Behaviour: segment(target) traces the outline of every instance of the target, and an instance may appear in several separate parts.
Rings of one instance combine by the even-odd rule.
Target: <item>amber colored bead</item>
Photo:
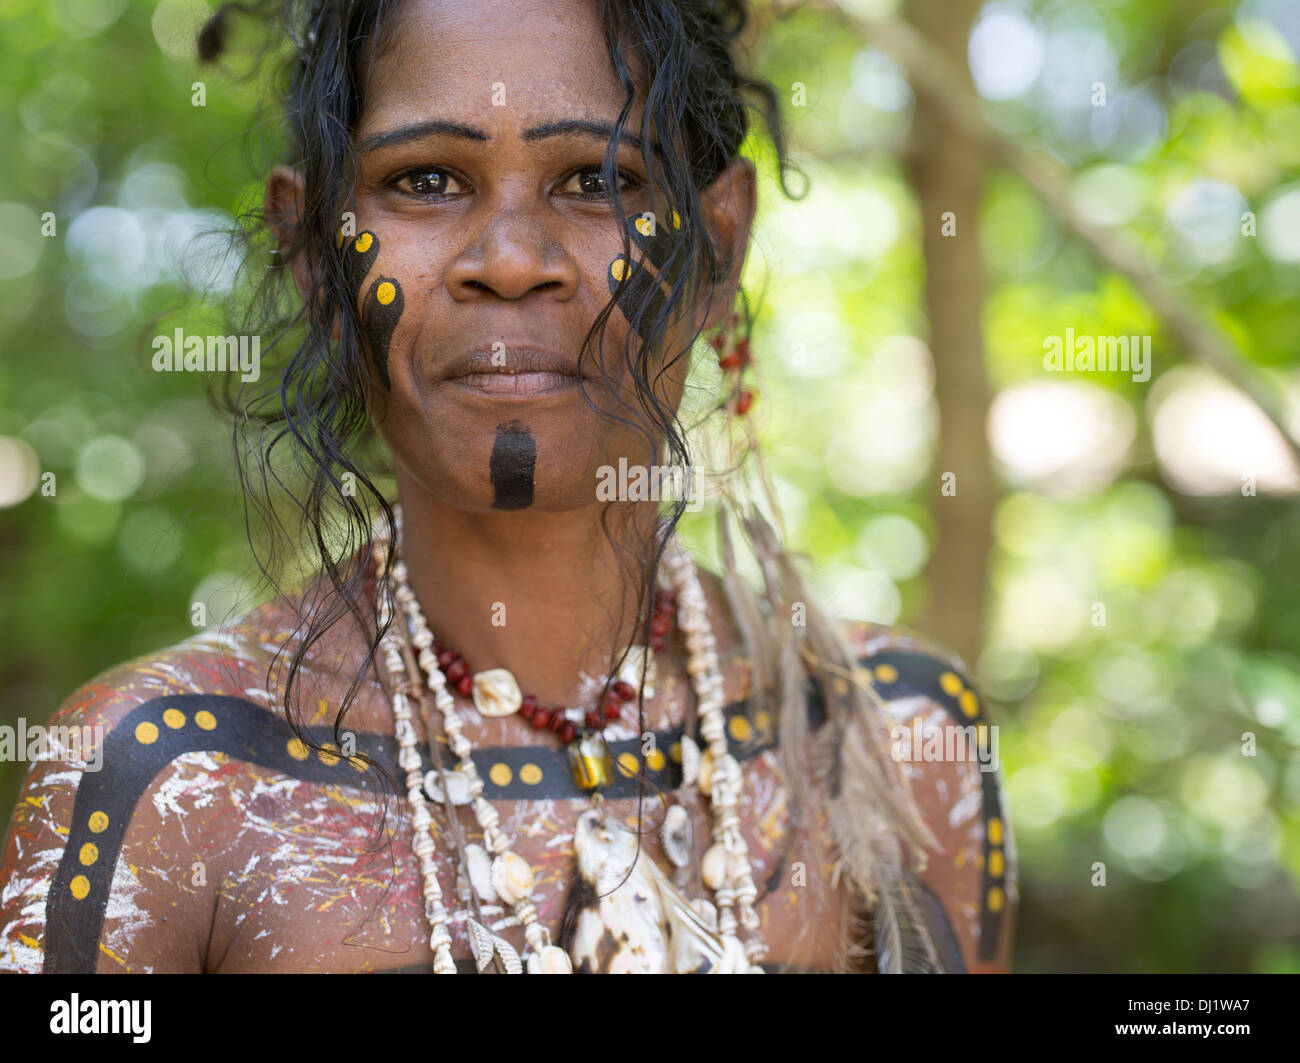
[[[538,707],[532,715],[530,721],[535,728],[540,729],[546,727],[551,718],[551,711],[543,707]]]
[[[657,653],[662,651],[666,645],[666,641],[664,637],[656,635],[653,635],[649,644],[652,651]]]
[[[450,667],[446,669],[446,677],[447,681],[454,684],[459,683],[460,679],[466,675],[467,671],[467,667],[464,660],[456,660]]]
[[[584,717],[584,721],[589,728],[595,729],[599,729],[603,722],[601,714],[594,710],[586,710]]]
[[[740,359],[741,365],[747,365],[750,360],[750,351],[749,340],[746,338],[740,338],[735,345],[733,353]]]
[[[549,729],[554,732],[560,732],[567,721],[562,709],[557,708],[554,712],[548,724]]]
[[[741,356],[737,353],[733,351],[719,359],[719,367],[725,370],[736,369],[742,368],[745,363]]]
[[[658,614],[652,618],[651,629],[652,635],[666,636],[672,627],[672,618],[664,614]]]
[[[473,687],[473,680],[471,675],[465,675],[456,683],[456,688],[463,697],[467,697],[471,695]]]
[[[538,707],[539,703],[538,699],[535,695],[529,694],[522,698],[520,713],[528,719]]]
[[[576,726],[570,721],[566,721],[561,731],[561,735],[562,741],[566,744],[570,743],[575,739],[577,732]]]
[[[623,680],[619,680],[614,683],[613,689],[624,702],[633,700],[636,694],[636,689],[629,683]]]
[[[612,778],[613,764],[606,744],[597,736],[584,736],[568,748],[571,768],[575,782],[581,790],[588,791],[607,786]]]
[[[738,395],[736,401],[736,413],[739,417],[745,415],[751,407],[753,400],[753,394],[747,390],[741,390]]]
[[[458,656],[453,650],[445,650],[437,655],[438,666],[445,671],[457,658]]]
[[[720,333],[709,336],[709,344],[716,350],[721,350],[726,342],[726,336]]]
[[[619,718],[621,714],[621,707],[616,704],[612,704],[607,702],[604,707],[604,711],[605,717],[609,720],[614,720]]]
[[[446,651],[446,647],[435,639],[432,645],[432,649],[436,657],[439,656]]]

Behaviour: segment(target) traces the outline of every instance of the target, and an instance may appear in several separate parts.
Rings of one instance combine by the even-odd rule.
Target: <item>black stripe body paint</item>
[[[533,499],[536,446],[529,429],[518,419],[498,425],[490,462],[490,476],[493,489],[493,509],[516,510],[526,508],[532,504]]]
[[[356,732],[356,758],[303,757],[297,737],[277,714],[258,704],[232,696],[209,694],[171,694],[139,704],[104,737],[103,771],[83,773],[76,790],[66,847],[52,878],[44,909],[47,929],[43,973],[94,974],[100,954],[99,945],[121,847],[142,796],[158,774],[177,757],[190,752],[221,753],[236,761],[269,769],[284,777],[374,798],[373,766],[378,765],[395,779],[402,776],[397,738],[372,732]],[[472,755],[487,799],[528,801],[587,800],[590,795],[577,787],[565,750],[552,745],[477,748]],[[747,701],[734,701],[723,710],[730,753],[743,762],[777,746],[775,730],[752,719]],[[668,756],[655,767],[644,765],[649,786],[668,792],[679,790],[683,781],[681,765]],[[603,793],[608,800],[636,797],[641,773],[617,768]],[[609,744],[616,766],[627,756],[641,757],[642,736]],[[807,686],[810,727],[815,730],[825,722],[824,702],[816,700],[811,679]],[[654,732],[655,747],[669,751],[684,732],[679,726]],[[333,725],[324,724],[303,729],[318,746],[335,741]],[[80,859],[87,842],[97,846],[98,857],[88,866]],[[497,764],[511,768],[505,787],[493,781]],[[420,750],[420,775],[434,769],[426,748]],[[738,740],[730,720],[743,716],[749,723]],[[184,717],[179,727],[167,714],[178,712]],[[690,735],[702,743],[696,728]]]

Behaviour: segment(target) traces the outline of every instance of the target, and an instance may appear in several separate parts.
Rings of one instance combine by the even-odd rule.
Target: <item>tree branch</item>
[[[1147,266],[1133,241],[1125,233],[1097,225],[1084,215],[1071,196],[1068,171],[1044,152],[1028,149],[1001,132],[985,117],[976,98],[966,88],[947,60],[910,26],[898,20],[864,18],[846,11],[837,0],[819,0],[816,6],[822,7],[892,58],[904,69],[915,91],[924,96],[951,127],[1013,170],[1105,265],[1127,277],[1184,346],[1192,359],[1213,369],[1251,399],[1276,428],[1294,456],[1300,460],[1300,443],[1290,430],[1278,396],[1268,382],[1255,372],[1230,336],[1189,297],[1162,280]]]

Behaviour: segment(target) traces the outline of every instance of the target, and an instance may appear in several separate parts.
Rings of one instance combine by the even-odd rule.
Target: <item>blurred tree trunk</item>
[[[926,277],[924,293],[935,367],[941,434],[935,471],[934,508],[938,538],[928,571],[930,598],[922,629],[961,655],[972,669],[980,650],[995,493],[986,440],[986,422],[990,398],[982,342],[984,278],[977,222],[983,175],[982,152],[945,119],[924,92],[918,92],[911,139],[906,158],[908,174],[920,204]],[[967,40],[981,0],[907,0],[903,15],[961,75],[968,87]],[[956,234],[944,236],[944,220],[950,211]],[[948,473],[955,474],[955,484],[941,494]]]

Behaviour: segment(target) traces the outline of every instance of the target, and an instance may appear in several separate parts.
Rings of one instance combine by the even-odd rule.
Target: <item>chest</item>
[[[250,786],[235,796],[244,829],[217,892],[217,907],[207,969],[227,973],[427,971],[432,962],[418,860],[413,852],[408,803],[404,794],[381,797],[366,790],[288,778],[270,771],[259,771]],[[810,831],[797,825],[777,755],[770,747],[739,758],[744,778],[738,811],[760,900],[755,905],[769,949],[766,961],[804,969],[833,970],[848,902],[842,886],[832,886],[832,853],[823,823],[814,817]],[[591,805],[585,797],[491,799],[512,848],[527,860],[537,878],[532,897],[541,920],[557,943],[575,879],[574,838],[578,817]],[[641,801],[632,795],[607,800],[604,807],[630,831],[641,830],[641,861],[652,861],[688,899],[713,896],[698,878],[701,859],[712,840],[709,802],[696,791],[648,786]],[[452,953],[459,963],[472,968],[468,926],[471,884],[457,857],[457,834],[462,844],[480,842],[483,837],[468,807],[458,807],[455,828],[442,805],[431,805],[437,844],[438,878],[451,919]],[[689,816],[693,859],[681,870],[668,858],[659,829],[669,805],[681,805]],[[502,904],[477,900],[479,918],[522,952],[524,935]]]

